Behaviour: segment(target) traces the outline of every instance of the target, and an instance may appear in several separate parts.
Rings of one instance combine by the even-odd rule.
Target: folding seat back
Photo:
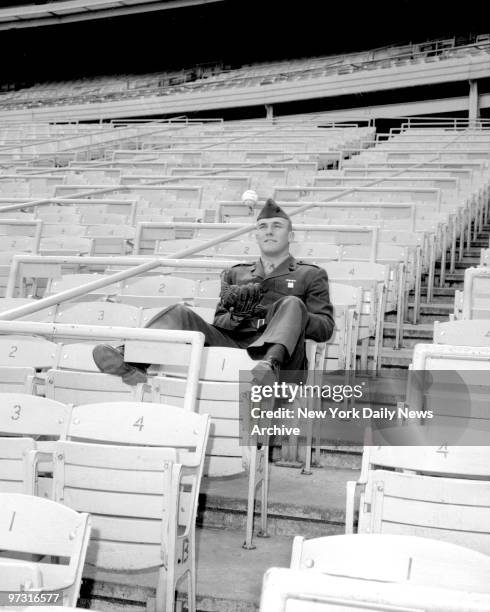
[[[68,221],[65,223],[43,223],[43,237],[58,236],[83,236],[85,232],[83,226],[78,223]]]
[[[135,229],[133,226],[120,223],[118,225],[104,224],[101,217],[96,223],[90,224],[86,224],[84,231],[84,235],[88,237],[118,237],[128,239],[134,238],[135,234]]]
[[[1,393],[0,418],[0,431],[2,435],[17,436],[52,438],[64,438],[68,426],[70,410],[67,405],[42,397],[18,393]],[[45,447],[41,443],[41,448]]]
[[[199,206],[201,201],[203,188],[198,186],[194,185],[169,185],[165,186],[157,185],[132,185],[128,187],[131,197],[139,197],[154,206],[166,207],[168,201],[182,200],[192,202],[192,206]]]
[[[186,207],[188,206],[176,206],[166,209],[162,209],[161,213],[170,219],[174,222],[200,222],[204,221],[205,213],[205,209]]]
[[[19,211],[10,211],[2,212],[0,209],[0,220],[5,219],[14,219],[30,221],[35,219],[36,217],[35,213],[30,213]]]
[[[195,595],[195,523],[198,495],[209,426],[208,417],[173,406],[138,402],[116,402],[81,406],[74,408],[67,441],[57,443],[55,473],[56,498],[73,508],[90,512],[95,530],[88,555],[89,562],[102,569],[141,572],[158,568],[157,609],[173,609],[176,583],[183,577],[188,577],[190,607]]]
[[[141,315],[140,310],[134,306],[109,302],[81,302],[76,303],[61,303],[56,309],[54,317],[54,323],[73,323],[85,325],[121,326],[126,327],[138,327]]]
[[[4,525],[5,529],[0,530],[0,549],[13,557],[21,555],[31,555],[42,556],[42,561],[36,563],[38,585],[32,585],[40,597],[45,590],[47,595],[59,590],[61,602],[68,607],[75,607],[79,594],[85,557],[90,536],[90,517],[85,513],[79,513],[60,504],[34,496],[11,493],[0,493],[0,524]],[[2,564],[5,563],[12,568],[12,558],[0,559],[0,588],[4,589]],[[68,563],[55,563],[50,561],[56,557],[66,559]],[[25,571],[25,566],[21,561],[20,572]],[[54,599],[51,603],[58,603]]]
[[[52,212],[50,209],[44,210],[41,207],[36,214],[37,218],[41,220],[46,224],[79,224],[81,220],[81,217],[79,213],[74,211],[68,212],[65,211],[61,212]]]
[[[35,441],[31,438],[25,437],[1,437],[0,438],[0,492],[33,494],[35,489],[35,479],[34,456],[36,445]]]
[[[241,436],[239,428],[239,381],[240,371],[249,371],[255,364],[244,350],[224,347],[208,347],[203,350],[203,357],[200,372],[196,411],[201,414],[209,414],[212,420],[212,424],[208,446],[206,453],[205,474],[212,476],[219,476],[239,473],[244,469],[242,457]],[[182,406],[186,388],[186,381],[181,368],[168,366],[153,381],[154,401],[168,403]]]
[[[198,285],[197,296],[199,297],[214,298],[218,299],[221,289],[221,279],[213,279],[211,280],[204,280],[200,281]]]
[[[36,304],[35,300],[28,298],[0,298],[0,312],[4,312],[10,310],[29,304]],[[45,308],[36,312],[20,317],[21,320],[43,322],[51,322],[53,319],[52,313],[49,308]]]
[[[203,227],[198,226],[190,228],[193,232],[193,237],[205,240],[222,236],[230,229],[221,223],[212,225],[207,224]],[[237,240],[240,242],[254,241],[255,235],[255,231],[254,229],[240,236],[232,242]],[[249,224],[254,221],[250,218],[248,221]],[[234,218],[233,223],[239,223]]]
[[[29,456],[25,455],[24,459],[30,464],[26,467],[32,475],[28,490],[23,491],[46,497],[52,497],[52,479],[49,474],[52,470],[52,463],[53,441],[64,437],[68,425],[71,408],[67,405],[42,397],[19,393],[2,393],[0,396],[1,400],[0,413],[0,444],[13,444],[7,437],[20,437],[37,441]],[[17,458],[18,463],[23,459],[20,454]],[[43,475],[38,474],[43,471]]]
[[[38,253],[43,224],[41,220],[21,221],[4,219],[0,221],[0,247],[2,251],[22,251]]]
[[[365,488],[361,495],[358,527],[359,533],[379,533],[415,535],[448,541],[456,544],[460,544],[487,554],[490,550],[490,509],[489,449],[485,446],[442,446],[432,447],[366,447],[363,459],[363,473],[367,473]]]
[[[43,369],[51,367],[56,361],[59,349],[58,345],[43,338],[32,336],[1,335],[0,338],[0,367],[31,367],[37,369]]]
[[[101,203],[100,199],[97,204],[92,200],[76,200],[76,208],[79,213],[84,214],[89,214],[100,215],[99,219],[106,214],[120,214],[132,219],[136,208],[137,200],[135,199],[126,198],[124,194],[118,194],[116,199],[111,199],[106,202],[108,203]],[[103,202],[106,198],[102,198]]]
[[[101,373],[94,362],[92,354],[95,343],[74,343],[61,345],[59,357],[54,367],[48,371],[46,378],[46,396],[60,402],[71,403],[75,405],[91,403],[98,401],[129,401],[141,398],[143,391],[140,387],[133,387],[126,384],[118,377]]]
[[[342,350],[344,353],[344,362],[340,367],[347,369],[355,369],[355,355],[359,332],[359,328],[362,312],[362,288],[338,283],[329,283],[330,300],[334,306],[335,320],[340,322],[344,319],[345,328],[344,332],[339,334],[339,340],[345,337],[345,345]],[[332,339],[327,344],[327,356],[332,343]],[[340,320],[336,313],[336,310],[342,313]],[[338,335],[334,333],[334,338]]]
[[[465,270],[462,311],[461,318],[466,319],[490,319],[490,269],[486,268],[469,268]]]
[[[445,370],[461,372],[465,370],[482,371],[487,371],[490,367],[490,349],[483,346],[448,346],[433,344],[417,344],[414,349],[411,368],[416,371],[419,370],[434,370],[445,371]]]
[[[66,274],[61,277],[49,279],[46,289],[45,296],[53,295],[67,290],[81,286],[95,280],[106,278],[101,274]],[[116,283],[111,285],[100,288],[84,295],[82,301],[92,301],[96,297],[103,297],[110,295],[118,294],[120,290],[120,283]]]
[[[424,247],[424,234],[420,232],[415,233],[410,231],[387,229],[382,229],[379,233],[379,238],[380,242],[398,244],[402,246],[417,246]]]
[[[307,540],[301,536],[295,536],[293,543],[291,561],[291,569],[303,571],[307,574],[320,572],[327,578],[341,577],[351,579],[400,584],[415,586],[450,588],[463,588],[477,592],[486,592],[488,585],[484,583],[490,569],[488,557],[468,548],[433,539],[398,535],[374,534],[351,534],[315,538]]]
[[[490,429],[490,421],[487,407],[490,400],[490,386],[487,379],[487,373],[490,368],[490,349],[486,344],[483,334],[479,333],[480,342],[475,346],[460,346],[453,344],[416,345],[413,356],[413,363],[409,374],[406,395],[406,407],[420,411],[431,410],[432,418],[427,420],[428,433],[434,441],[439,440],[447,444],[486,444]],[[478,332],[468,330],[468,340],[477,337]],[[463,329],[470,322],[458,321],[456,328],[463,322]],[[474,321],[480,328],[483,321]]]
[[[198,285],[196,296],[194,302],[196,306],[216,308],[221,290],[221,280],[217,279],[215,280],[201,280]]]
[[[128,222],[128,215],[126,214],[114,212],[114,213],[107,212],[100,214],[95,211],[93,212],[85,212],[80,215],[80,223],[87,226],[100,225],[104,226],[108,230],[116,229],[117,227],[126,225]],[[109,228],[106,226],[116,226]]]
[[[155,254],[164,255],[171,257],[175,254],[186,249],[204,245],[206,241],[204,240],[190,239],[178,239],[174,240],[158,240],[155,244]],[[194,257],[204,258],[214,256],[214,248],[213,248],[200,251],[192,256]],[[135,246],[135,254],[144,254],[148,252],[143,249],[137,251]]]
[[[40,255],[94,255],[94,245],[93,240],[78,235],[74,236],[62,236],[55,235],[42,238],[40,245]]]
[[[342,247],[336,244],[331,244],[320,242],[311,242],[307,242],[302,244],[293,243],[291,246],[291,253],[297,258],[309,257],[314,258],[317,260],[340,260],[343,249]]]
[[[434,343],[458,346],[490,347],[490,320],[486,319],[478,320],[458,320],[447,322],[434,322]]]
[[[192,300],[196,293],[197,287],[195,281],[189,279],[176,277],[172,275],[157,275],[138,278],[128,279],[122,283],[121,299],[126,303],[130,303],[149,308],[161,306],[165,306],[185,300]]]
[[[39,242],[36,243],[32,237],[21,235],[17,235],[1,236],[0,245],[0,249],[3,251],[10,251],[18,253],[21,252],[27,252],[36,253],[38,252]]]
[[[156,222],[154,223],[173,222],[173,217],[164,215],[160,209],[154,208],[143,208],[141,207],[138,211],[136,215],[135,220],[136,224],[140,222]]]
[[[257,259],[260,255],[259,247],[256,242],[229,241],[217,245],[215,248],[216,257],[238,257],[246,259]]]
[[[41,338],[21,336],[6,336],[0,337],[0,390],[6,392],[18,392],[35,393],[38,385],[43,385],[44,381],[37,377],[37,370],[47,369],[55,363],[58,350],[57,345]],[[32,302],[32,300],[17,298],[2,298],[0,302],[0,311],[10,310],[19,306]],[[52,321],[46,309],[40,312],[25,316],[22,320]]]
[[[350,284],[363,288],[363,310],[369,303],[372,314],[377,312],[377,296],[379,296],[379,292],[393,290],[393,286],[390,267],[387,265],[368,262],[328,262],[321,265],[327,272],[330,281],[345,284]]]
[[[366,610],[373,612],[403,612],[407,611],[444,612],[456,612],[462,609],[472,612],[483,611],[489,604],[489,595],[482,593],[472,593],[468,590],[422,587],[403,584],[394,584],[358,579],[347,579],[340,577],[332,577],[327,580],[321,572],[310,572],[281,568],[271,568],[264,574],[260,608],[260,612],[303,612],[314,610],[318,612],[336,612],[340,610],[347,612],[360,612]]]
[[[380,242],[377,249],[376,260],[377,263],[395,263],[408,261],[409,255],[409,247],[401,246],[402,245],[389,244]]]
[[[94,229],[94,225],[86,228],[86,236],[90,236],[93,246],[92,254],[95,256],[105,257],[116,256],[122,256],[131,254],[133,250],[132,241],[133,243],[134,228],[123,228],[114,231],[114,235],[105,235],[103,229],[100,236]],[[122,236],[118,235],[120,230]]]

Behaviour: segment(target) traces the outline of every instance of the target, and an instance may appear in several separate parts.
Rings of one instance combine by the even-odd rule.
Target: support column
[[[478,85],[478,81],[474,80],[469,80],[469,96],[468,117],[470,125],[475,123],[479,118],[479,104]]]
[[[273,119],[273,105],[269,104],[267,104],[265,105],[266,113],[266,119],[272,121]]]

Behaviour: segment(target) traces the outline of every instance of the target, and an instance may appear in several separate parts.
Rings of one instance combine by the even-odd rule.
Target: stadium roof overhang
[[[0,30],[24,28],[58,24],[89,20],[148,12],[182,8],[219,2],[224,0],[65,0],[39,5],[25,5],[0,9]]]

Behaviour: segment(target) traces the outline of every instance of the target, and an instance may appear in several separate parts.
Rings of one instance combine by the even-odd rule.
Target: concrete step
[[[434,314],[449,315],[453,310],[453,306],[451,303],[434,301],[429,303],[423,301],[420,306],[420,314]],[[409,302],[409,308],[413,308],[413,302]]]
[[[313,469],[311,476],[303,476],[300,471],[271,465],[269,505],[269,538],[254,537],[255,550],[244,550],[242,546],[245,536],[244,525],[241,521],[245,511],[248,482],[248,477],[213,479],[204,478],[201,487],[199,520],[202,527],[196,529],[197,609],[202,612],[255,612],[258,608],[263,574],[270,566],[289,567],[293,535],[313,537],[343,533],[345,520],[345,489],[347,480],[357,480],[360,471],[332,469]],[[155,597],[157,571],[118,572],[102,571],[86,564],[79,606],[88,605],[103,612],[118,612],[143,609],[148,598]],[[202,505],[207,507],[203,521]],[[185,588],[185,581],[179,586],[179,591]]]
[[[455,269],[458,270],[462,270],[466,269],[470,267],[478,266],[480,262],[480,257],[465,257],[467,256],[463,257],[462,261],[456,261],[455,264]],[[439,267],[436,262],[436,269]]]
[[[310,537],[331,533],[341,533],[345,520],[345,483],[358,477],[362,450],[355,451],[358,469],[330,468],[315,468],[309,476],[302,474],[300,469],[296,469],[271,465],[269,504],[269,534],[274,535],[293,535],[302,531]],[[198,525],[205,528],[215,528],[245,531],[248,484],[248,475],[233,478],[204,478],[201,487],[198,517]],[[259,529],[259,516],[256,514],[256,529]]]
[[[408,336],[419,337],[427,337],[432,334],[433,328],[431,324],[415,324],[404,323],[404,334]],[[385,322],[384,326],[384,330],[385,334],[390,336],[394,334],[396,328],[396,324],[392,322]]]
[[[470,247],[487,248],[489,247],[489,241],[488,236],[484,237],[479,236],[479,237],[474,240],[473,239],[470,243]],[[459,242],[458,240],[457,247],[458,249],[459,247]]]
[[[462,271],[456,271],[453,273],[446,272],[445,279],[446,283],[451,283],[451,285],[455,288],[461,288],[463,287],[464,279],[464,272]]]
[[[263,576],[269,567],[289,567],[291,555],[292,540],[291,536],[256,539],[256,550],[243,550],[242,546],[244,538],[242,532],[205,529],[196,529],[196,566],[197,570],[196,607],[199,612],[254,612],[258,611]],[[102,571],[90,566],[86,566],[78,606],[86,605],[103,612],[144,612],[148,601],[156,596],[157,570],[130,572],[116,572]],[[178,600],[186,601],[185,589],[187,580],[183,580],[178,586]]]
[[[422,337],[424,338],[416,337],[411,337],[404,334],[403,341],[403,348],[409,349],[413,351],[414,345],[421,343],[433,343],[433,337]],[[383,337],[383,348],[394,348],[395,344],[395,338],[393,334],[393,337]]]
[[[451,287],[445,287],[443,288],[433,288],[433,297],[435,302],[440,303],[454,304],[455,289]],[[425,288],[421,293],[421,299],[422,303],[426,303],[426,298],[427,292]]]
[[[443,301],[438,298],[447,297],[454,297],[455,291],[455,287],[433,287],[433,296],[438,299],[434,301]],[[421,295],[427,295],[427,287],[421,287]]]
[[[395,349],[391,347],[382,347],[381,352],[381,368],[402,368],[406,369],[412,361],[413,348],[407,348]]]
[[[480,261],[480,254],[476,255],[472,255],[470,254],[464,255],[461,261],[456,260],[455,265],[455,269],[464,269],[472,266],[479,265]],[[435,269],[439,274],[440,265],[440,261],[435,261]],[[446,262],[446,271],[448,271],[450,266]]]
[[[430,303],[422,302],[420,308],[420,313],[419,322],[425,324],[433,323],[435,321],[445,321],[449,320],[449,314],[453,312],[454,309],[453,302],[432,302]],[[397,319],[396,313],[390,313],[385,316],[385,322],[395,323]],[[408,315],[408,320],[410,320],[410,313],[414,306],[413,302],[409,302],[408,307],[409,310]]]
[[[416,325],[410,324],[404,324],[403,331],[403,345],[407,348],[412,348],[418,343],[432,343],[433,339],[433,323],[421,323]],[[396,335],[396,324],[392,322],[386,322],[384,326],[383,341],[383,346],[393,348]]]

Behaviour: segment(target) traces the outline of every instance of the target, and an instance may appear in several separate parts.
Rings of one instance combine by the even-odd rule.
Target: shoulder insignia
[[[314,267],[314,268],[321,269],[320,266],[317,265],[309,262],[305,262],[301,260],[297,260],[296,262],[298,265]]]
[[[254,262],[244,262],[236,264],[232,266],[231,267],[231,268],[240,267],[250,267],[254,265],[256,263]]]

